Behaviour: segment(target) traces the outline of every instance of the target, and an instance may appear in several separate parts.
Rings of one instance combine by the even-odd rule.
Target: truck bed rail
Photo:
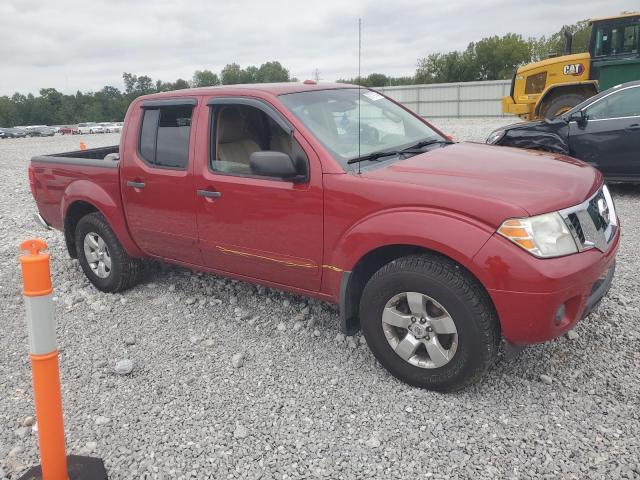
[[[111,154],[119,154],[119,145],[114,146],[102,147],[98,148],[74,151],[48,155],[33,156],[31,161],[41,163],[51,163],[90,166],[106,168],[117,168],[120,160],[106,157]]]

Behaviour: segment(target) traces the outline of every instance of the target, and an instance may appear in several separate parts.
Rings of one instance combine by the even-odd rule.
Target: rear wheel
[[[122,247],[113,231],[104,218],[100,213],[91,213],[81,218],[77,224],[75,236],[75,243],[78,260],[85,274],[95,287],[104,292],[116,292],[128,289],[137,283],[141,269],[141,261],[131,258]]]
[[[551,119],[563,114],[583,101],[588,97],[578,94],[565,94],[557,97],[550,102],[549,103],[544,110],[543,115],[544,118]]]
[[[401,258],[386,265],[373,276],[367,284],[362,296],[360,308],[360,320],[367,343],[378,360],[395,377],[414,386],[440,391],[454,391],[478,380],[495,361],[500,340],[499,323],[491,301],[475,279],[451,260],[434,254],[426,254]]]

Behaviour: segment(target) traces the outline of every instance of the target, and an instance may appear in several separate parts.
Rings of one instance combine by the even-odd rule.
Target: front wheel
[[[425,254],[400,258],[386,265],[369,280],[362,295],[360,307],[360,320],[366,340],[376,358],[392,375],[411,385],[438,391],[454,391],[478,380],[495,361],[500,340],[499,323],[493,306],[486,293],[472,276],[451,260],[434,254]]]
[[[75,244],[78,259],[85,274],[94,286],[102,291],[113,293],[128,289],[137,283],[141,269],[140,260],[131,258],[122,247],[108,223],[100,213],[91,213],[81,218],[77,225],[75,235]]]

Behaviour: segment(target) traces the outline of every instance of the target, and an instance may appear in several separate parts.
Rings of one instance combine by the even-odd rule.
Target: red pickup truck
[[[87,277],[99,290],[116,293],[137,283],[141,259],[147,257],[311,296],[340,305],[341,330],[348,335],[361,328],[374,355],[393,375],[412,385],[443,391],[455,390],[479,378],[494,361],[502,337],[511,346],[547,341],[567,331],[594,308],[611,285],[620,233],[612,199],[599,171],[579,161],[561,155],[468,143],[455,143],[415,113],[372,90],[340,84],[287,83],[182,90],[140,97],[129,106],[119,146],[31,158],[29,176],[41,223],[63,231],[70,256],[78,258]]]

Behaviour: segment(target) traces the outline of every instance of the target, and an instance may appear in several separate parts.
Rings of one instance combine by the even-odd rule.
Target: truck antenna
[[[357,101],[358,113],[358,159],[361,155],[361,116],[360,107],[361,99],[360,97],[361,91],[361,33],[362,19],[360,17],[358,20],[358,97]],[[358,174],[361,174],[361,163],[363,162],[358,162]]]

